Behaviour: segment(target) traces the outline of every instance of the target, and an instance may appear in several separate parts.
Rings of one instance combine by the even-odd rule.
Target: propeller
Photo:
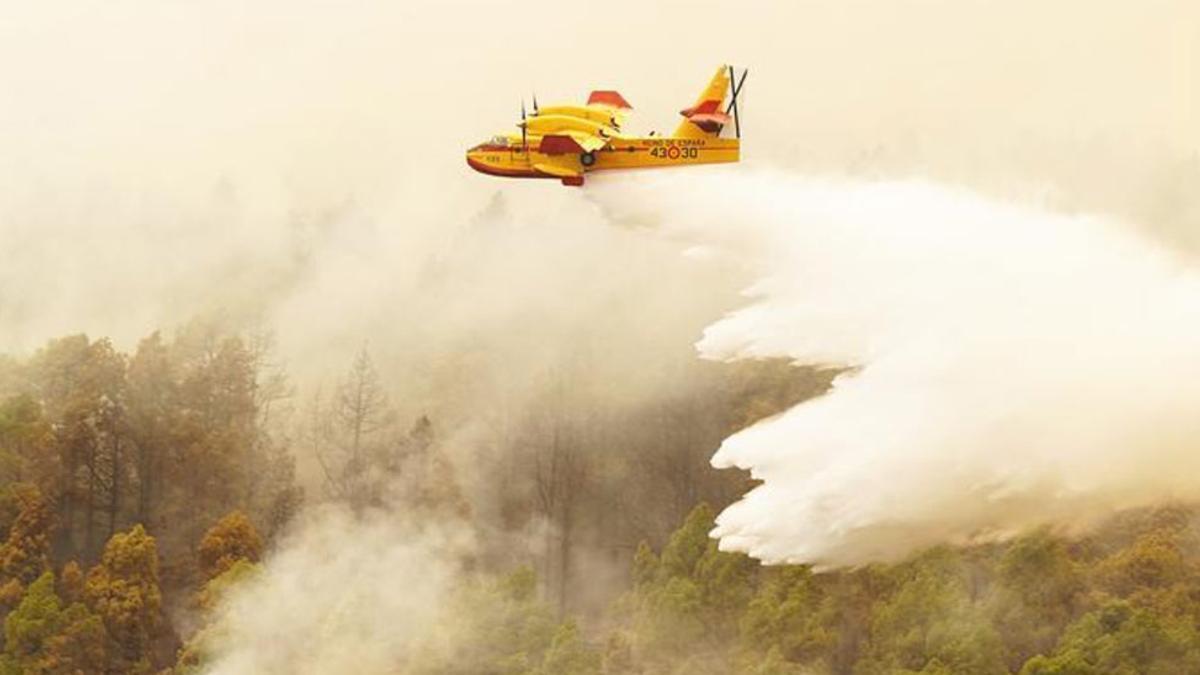
[[[734,77],[736,73],[733,66],[728,66],[730,78],[730,85],[732,89],[732,93],[731,100],[726,110],[726,114],[733,113],[736,137],[740,139],[740,119],[738,114],[737,99],[748,73],[748,69],[743,70],[740,78],[735,81]]]
[[[522,98],[521,107],[521,121],[520,125],[522,133],[522,149],[527,151],[528,144],[527,143],[527,135],[526,112],[524,100]],[[535,112],[536,110],[536,101],[535,103]]]

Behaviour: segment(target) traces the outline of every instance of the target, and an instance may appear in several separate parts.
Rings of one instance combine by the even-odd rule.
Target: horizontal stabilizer
[[[719,112],[712,113],[698,113],[687,116],[687,119],[707,133],[719,133],[732,119],[729,115]]]
[[[719,112],[721,106],[722,100],[712,99],[702,101],[691,107],[679,112],[685,117],[690,117],[697,114],[709,114]]]

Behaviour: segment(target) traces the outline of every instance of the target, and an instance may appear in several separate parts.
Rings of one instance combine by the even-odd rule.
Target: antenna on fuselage
[[[536,96],[536,92],[532,92],[533,114],[534,116],[538,116],[540,113],[538,104]]]
[[[737,138],[740,139],[740,122],[737,105],[737,98],[741,90],[748,73],[748,69],[744,70],[740,78],[735,82],[735,71],[732,65],[728,66],[730,77],[730,84],[732,91],[732,95],[730,103],[726,110],[726,114],[732,113],[735,123],[735,133]]]

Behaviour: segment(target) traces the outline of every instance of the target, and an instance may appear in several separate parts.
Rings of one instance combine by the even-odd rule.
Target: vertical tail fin
[[[725,101],[731,90],[732,82],[732,67],[721,65],[701,94],[694,105],[681,111],[681,115],[685,118],[675,130],[674,137],[681,138],[713,138],[719,136],[722,130],[732,119],[725,110]]]

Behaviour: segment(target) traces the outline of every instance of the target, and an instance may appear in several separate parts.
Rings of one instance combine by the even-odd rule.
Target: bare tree
[[[310,436],[312,448],[325,477],[327,490],[333,498],[346,501],[357,511],[378,498],[379,487],[376,473],[387,460],[386,444],[391,440],[388,433],[395,426],[395,415],[382,388],[367,349],[363,346],[328,404],[324,402],[319,392],[315,395],[310,411],[312,429]]]
[[[560,614],[565,614],[568,596],[571,557],[575,541],[576,512],[589,474],[587,456],[582,445],[579,430],[568,417],[566,385],[560,380],[551,398],[542,409],[539,417],[541,422],[532,443],[535,510],[545,521],[543,564],[543,580],[548,596],[552,594]]]

